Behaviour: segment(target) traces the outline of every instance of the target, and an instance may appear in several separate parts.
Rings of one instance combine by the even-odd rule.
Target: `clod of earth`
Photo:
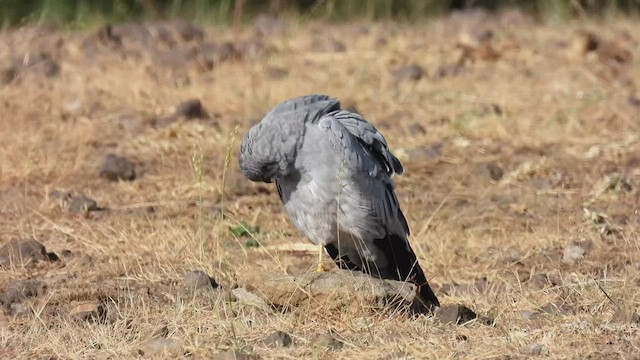
[[[275,331],[264,338],[263,342],[266,346],[273,347],[288,347],[294,343],[290,335],[285,332],[281,331]]]
[[[108,154],[104,158],[100,168],[99,175],[111,181],[126,180],[130,181],[136,179],[136,169],[134,164],[130,160],[125,157],[119,156],[112,154]]]
[[[107,311],[106,307],[102,303],[95,301],[86,302],[80,303],[71,308],[69,312],[70,317],[74,319],[79,321],[96,322],[102,322],[106,319]]]
[[[463,324],[478,319],[478,315],[474,311],[463,305],[453,304],[451,305],[446,305],[437,310],[436,317],[441,323],[446,324],[454,324],[458,325]]]
[[[37,280],[30,279],[28,280],[16,281],[9,284],[5,290],[0,296],[0,304],[1,304],[8,308],[14,303],[18,303],[28,298],[42,295],[46,290],[46,285],[44,282]]]
[[[522,354],[526,355],[539,356],[545,356],[549,354],[549,350],[547,346],[543,344],[531,344],[521,350]]]
[[[422,67],[416,64],[411,64],[406,66],[400,67],[392,71],[392,75],[398,80],[408,80],[417,81],[421,79],[424,75],[424,71]]]
[[[142,355],[157,355],[162,354],[168,356],[178,356],[183,354],[183,348],[177,340],[170,338],[152,338],[146,343],[141,351],[140,351]]]
[[[206,112],[200,100],[198,99],[191,99],[181,103],[177,105],[173,116],[182,117],[186,119],[203,118],[207,116]]]
[[[215,360],[259,360],[260,357],[250,354],[245,353],[238,350],[227,350],[229,351],[222,352],[214,355],[212,359]]]
[[[45,247],[38,241],[31,239],[25,240],[13,240],[6,244],[0,248],[0,267],[5,268],[9,268],[12,266],[27,266],[39,261],[55,261],[59,259],[55,253],[48,253]]]
[[[187,288],[191,290],[208,289],[212,289],[217,287],[218,285],[215,280],[208,275],[202,270],[194,270],[188,272],[185,276],[184,282]]]
[[[587,242],[576,243],[568,245],[563,251],[563,256],[562,261],[571,264],[577,261],[582,259],[592,247],[593,243],[589,241],[585,241]]]
[[[231,295],[229,300],[237,302],[244,305],[254,307],[259,309],[266,310],[270,309],[269,304],[261,297],[251,292],[244,288],[241,287],[231,290]]]
[[[316,342],[320,347],[325,348],[332,351],[341,349],[344,345],[342,341],[339,340],[330,334],[321,334],[316,340]]]
[[[640,314],[636,311],[631,311],[623,308],[619,308],[621,309],[616,310],[611,320],[613,322],[625,323],[632,324],[640,324]]]
[[[96,201],[80,193],[80,194],[75,195],[70,192],[67,192],[59,190],[53,190],[49,195],[49,199],[53,200],[61,208],[70,212],[81,213],[86,213],[91,211],[95,211],[104,210],[103,208],[99,207]]]
[[[276,80],[282,79],[288,76],[289,72],[285,69],[277,67],[270,66],[266,68],[266,73],[269,77],[270,78]]]
[[[256,17],[253,22],[254,27],[258,36],[281,36],[285,35],[288,30],[289,25],[287,21],[281,19],[274,15],[268,14],[264,14]]]
[[[167,324],[163,322],[164,323],[159,324],[157,328],[155,329],[151,335],[151,338],[165,338],[169,335],[169,330]]]

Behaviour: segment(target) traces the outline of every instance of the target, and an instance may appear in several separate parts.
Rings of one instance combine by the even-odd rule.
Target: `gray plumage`
[[[308,95],[288,100],[274,107],[261,122],[249,129],[242,142],[239,155],[240,169],[247,178],[253,181],[275,182],[280,197],[293,222],[311,242],[323,246],[340,267],[366,272],[376,277],[412,282],[419,286],[420,298],[428,311],[439,304],[424,275],[408,242],[409,228],[398,202],[391,177],[404,172],[401,163],[390,151],[383,135],[360,115],[340,109],[339,101],[324,95]]]

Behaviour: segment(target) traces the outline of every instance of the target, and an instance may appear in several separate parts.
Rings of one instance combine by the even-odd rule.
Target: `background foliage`
[[[557,21],[585,15],[605,16],[613,12],[622,12],[637,14],[640,7],[640,0],[0,0],[0,23],[4,27],[15,26],[29,22],[48,23],[71,26],[82,26],[104,21],[117,22],[156,19],[181,18],[199,23],[228,23],[234,20],[243,20],[262,12],[277,12],[309,18],[319,18],[340,21],[356,19],[389,19],[412,20],[429,18],[456,9],[473,6],[494,10],[506,7],[518,7],[534,14],[545,20]]]

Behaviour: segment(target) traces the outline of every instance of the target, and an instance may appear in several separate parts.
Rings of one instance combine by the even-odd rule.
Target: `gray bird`
[[[431,311],[440,304],[424,274],[408,241],[409,228],[398,202],[391,177],[396,174],[401,175],[404,170],[400,162],[390,151],[382,134],[358,114],[343,110],[338,100],[325,95],[307,95],[288,100],[276,106],[257,124],[248,130],[240,147],[239,162],[242,173],[251,181],[271,183],[275,181],[278,193],[292,221],[309,240],[319,246],[318,271],[323,271],[322,258],[324,248],[340,268],[361,271],[378,278],[412,282],[417,286],[422,310]]]

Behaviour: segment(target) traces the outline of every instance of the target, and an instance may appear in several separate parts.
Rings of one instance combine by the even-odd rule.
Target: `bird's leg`
[[[328,271],[324,268],[323,261],[323,255],[324,247],[323,245],[319,245],[318,259],[317,272],[324,272]]]

